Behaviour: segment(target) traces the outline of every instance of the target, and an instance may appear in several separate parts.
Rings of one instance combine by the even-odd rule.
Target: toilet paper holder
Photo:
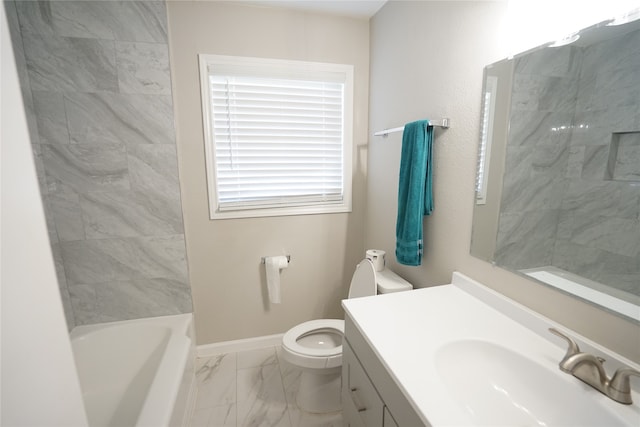
[[[287,261],[287,263],[290,263],[291,256],[290,255],[286,255]],[[265,264],[265,261],[266,257],[261,257],[261,264]]]

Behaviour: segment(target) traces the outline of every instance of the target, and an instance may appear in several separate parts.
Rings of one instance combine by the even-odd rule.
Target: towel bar
[[[449,128],[451,124],[451,120],[448,118],[444,118],[439,120],[429,120],[429,126],[435,126],[445,128]],[[404,126],[399,127],[387,129],[380,131],[374,133],[374,136],[381,136],[386,137],[389,133],[400,132],[404,130]]]

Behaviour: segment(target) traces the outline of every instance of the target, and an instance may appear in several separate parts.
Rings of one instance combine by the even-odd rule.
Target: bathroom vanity
[[[558,364],[565,354],[567,346],[564,340],[549,332],[550,327],[557,328],[573,338],[583,352],[606,359],[604,366],[609,378],[617,368],[626,366],[638,370],[640,366],[566,329],[459,273],[454,273],[452,284],[387,295],[346,300],[342,303],[346,313],[343,353],[343,376],[342,395],[345,426],[398,427],[459,425],[538,425],[624,426],[640,425],[640,396],[637,389],[640,378],[631,378],[633,405],[620,404],[574,377],[559,370]]]

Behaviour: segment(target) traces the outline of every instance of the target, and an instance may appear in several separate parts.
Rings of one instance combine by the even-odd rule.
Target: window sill
[[[280,208],[274,208],[256,209],[220,212],[219,211],[213,212],[210,216],[210,220],[238,219],[245,218],[271,217],[280,216],[305,215],[329,214],[338,213],[348,213],[352,212],[351,206],[341,204],[330,206],[304,206]]]

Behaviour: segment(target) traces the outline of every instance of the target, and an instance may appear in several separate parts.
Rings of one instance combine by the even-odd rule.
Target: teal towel
[[[396,257],[398,262],[405,265],[416,266],[421,264],[423,253],[423,217],[430,214],[433,209],[432,184],[432,149],[433,127],[428,125],[427,119],[406,124],[403,133],[399,180],[397,224],[396,229]]]

